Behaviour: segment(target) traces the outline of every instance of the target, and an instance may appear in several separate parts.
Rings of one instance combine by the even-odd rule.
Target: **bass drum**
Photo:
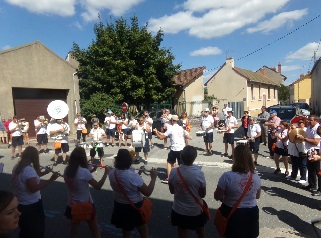
[[[133,130],[132,133],[132,138],[133,146],[136,147],[143,147],[144,143],[144,135],[145,135],[144,131],[140,130]]]

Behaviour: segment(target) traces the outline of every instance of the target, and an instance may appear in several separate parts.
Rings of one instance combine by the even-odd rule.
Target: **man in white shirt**
[[[205,108],[204,110],[204,114],[201,120],[201,124],[200,126],[203,131],[205,131],[204,140],[205,146],[205,150],[204,154],[211,155],[212,153],[213,134],[214,123],[214,119],[211,114],[210,116],[210,112],[209,108]]]
[[[86,126],[87,122],[85,118],[83,117],[82,117],[80,113],[77,113],[74,122],[75,127],[76,125],[77,133],[77,140],[79,144],[81,137],[82,137],[83,142],[86,142],[86,137],[87,131]]]
[[[113,112],[111,111],[110,110],[110,115],[109,119],[110,117],[109,124],[109,136],[111,139],[112,146],[115,146],[115,139],[116,127],[117,121],[115,116]],[[107,139],[109,143],[108,136],[107,138]]]
[[[228,111],[230,108],[226,105],[228,104],[224,104],[224,107],[222,108],[222,112],[225,117],[229,116],[228,115]]]
[[[233,116],[233,112],[231,108],[228,111],[228,115],[225,121],[226,130],[228,130],[224,133],[223,142],[225,145],[225,151],[224,156],[228,156],[228,152],[227,154],[228,148],[228,144],[232,145],[231,146],[232,152],[230,158],[234,158],[234,129],[237,128],[238,128],[238,124],[237,119]]]
[[[45,121],[45,120],[44,116],[39,116],[37,120],[34,121],[34,124],[37,136],[37,148],[39,153],[40,153],[41,147],[42,144],[43,146],[44,153],[48,153],[47,147],[48,139],[47,131],[48,121]]]
[[[21,156],[23,141],[23,137],[21,129],[19,125],[18,119],[17,116],[14,116],[12,121],[10,122],[9,126],[9,130],[11,134],[12,138],[12,157],[10,158],[14,159],[15,157],[15,150],[17,146],[18,148],[18,153],[20,158]]]
[[[66,158],[66,153],[69,151],[68,136],[70,132],[70,128],[68,124],[67,123],[62,121],[62,119],[56,119],[55,123],[50,124],[48,127],[48,131],[47,133],[52,136],[55,136],[55,140],[54,147],[55,151],[54,158],[54,166],[56,166],[57,165],[58,155],[62,152],[63,165],[67,163]]]
[[[149,116],[149,112],[146,110],[144,111],[145,123],[148,123],[150,127],[151,131],[151,132],[148,133],[148,138],[150,143],[150,147],[153,148],[154,146],[152,142],[152,131],[153,119]]]
[[[96,150],[100,159],[100,167],[103,167],[103,157],[104,153],[102,140],[106,137],[106,135],[103,129],[99,127],[99,123],[98,122],[94,122],[93,127],[90,132],[88,137],[92,137],[94,144],[95,147],[90,150],[90,155],[92,163],[94,162],[94,158],[96,154]]]
[[[155,127],[154,131],[157,137],[162,140],[168,137],[170,138],[171,145],[167,160],[167,173],[168,177],[162,182],[168,183],[168,179],[170,172],[175,165],[177,164],[175,163],[181,164],[181,161],[180,156],[181,152],[185,146],[185,138],[192,139],[188,132],[178,125],[179,118],[176,114],[171,116],[172,125],[173,126],[169,127],[165,133],[159,132]]]
[[[250,117],[249,120],[249,124],[247,136],[249,141],[250,148],[254,155],[254,164],[257,165],[257,161],[259,148],[260,142],[261,132],[261,128],[259,124],[255,123],[254,118]]]

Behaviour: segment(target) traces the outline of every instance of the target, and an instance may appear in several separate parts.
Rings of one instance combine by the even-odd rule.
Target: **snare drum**
[[[85,149],[90,147],[89,146],[86,142],[81,142],[83,143],[78,143],[77,146],[80,147],[81,147]]]
[[[133,130],[132,133],[132,138],[133,146],[136,147],[143,147],[143,143],[144,135],[145,134],[144,131],[140,130]]]
[[[103,147],[103,142],[101,141],[93,141],[92,144],[92,148],[96,147],[101,148]]]
[[[200,137],[205,136],[205,131],[197,131],[196,134],[197,137]]]
[[[235,143],[238,145],[248,145],[248,143],[249,145],[248,140],[239,140]]]

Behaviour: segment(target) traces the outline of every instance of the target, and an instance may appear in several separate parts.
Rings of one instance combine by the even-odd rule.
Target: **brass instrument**
[[[59,100],[54,100],[48,105],[47,110],[48,113],[50,117],[57,119],[61,119],[61,120],[68,115],[69,109],[68,105],[63,101]],[[52,139],[60,140],[64,137],[69,134],[69,129],[70,131],[69,125],[65,123],[62,121],[60,125],[62,126],[63,130],[63,132],[56,133],[54,134],[49,134]],[[49,132],[50,133],[50,127],[48,130]],[[48,119],[47,122],[48,124]]]

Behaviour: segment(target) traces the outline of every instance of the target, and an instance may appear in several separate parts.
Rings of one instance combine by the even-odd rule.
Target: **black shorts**
[[[152,139],[152,132],[148,132],[148,139]]]
[[[18,146],[22,146],[24,144],[23,141],[23,136],[12,136],[12,146],[14,147]]]
[[[109,137],[115,137],[116,128],[112,128],[114,129],[109,129]]]
[[[122,128],[122,132],[125,134],[123,135],[128,135],[129,131],[129,129],[127,128],[123,129]]]
[[[212,143],[213,141],[213,132],[209,133],[206,132],[203,138],[204,138],[204,142],[207,143]]]
[[[47,144],[48,142],[48,138],[47,134],[37,134],[37,144],[39,145],[43,144]]]
[[[288,156],[288,150],[287,150],[280,148],[276,147],[274,153],[282,156]]]
[[[59,149],[55,149],[55,154],[58,154],[62,152],[64,153],[69,152],[69,144],[67,143],[61,143],[61,148]]]
[[[250,150],[254,153],[258,153],[259,149],[260,141],[260,137],[258,138],[256,138],[255,141],[252,142],[252,141],[249,142],[250,148]]]
[[[207,221],[207,219],[202,213],[196,216],[190,216],[182,215],[172,210],[171,215],[171,220],[172,226],[176,226],[182,229],[188,229],[193,230],[204,227]]]
[[[104,151],[102,147],[97,147],[98,156],[101,157],[103,157],[104,153]],[[90,151],[90,157],[94,157],[96,154],[96,149],[94,148],[93,147]]]
[[[181,152],[182,151],[176,151],[170,150],[170,152],[168,154],[167,162],[170,164],[175,164],[177,162],[179,164],[183,163],[181,161],[181,156],[180,158]]]
[[[145,143],[144,147],[135,147],[135,152],[141,152],[142,148],[143,150],[143,152],[146,153],[150,152],[149,141],[147,138],[145,141]]]
[[[144,224],[142,221],[140,216],[136,209],[135,209],[129,204],[122,204],[115,201],[114,202],[114,208],[112,213],[111,224],[115,225],[117,228],[121,228],[127,231],[132,231],[135,227],[140,226]],[[142,206],[143,201],[140,202],[134,204],[138,208]]]
[[[234,133],[225,133],[223,139],[223,143],[234,144]]]

